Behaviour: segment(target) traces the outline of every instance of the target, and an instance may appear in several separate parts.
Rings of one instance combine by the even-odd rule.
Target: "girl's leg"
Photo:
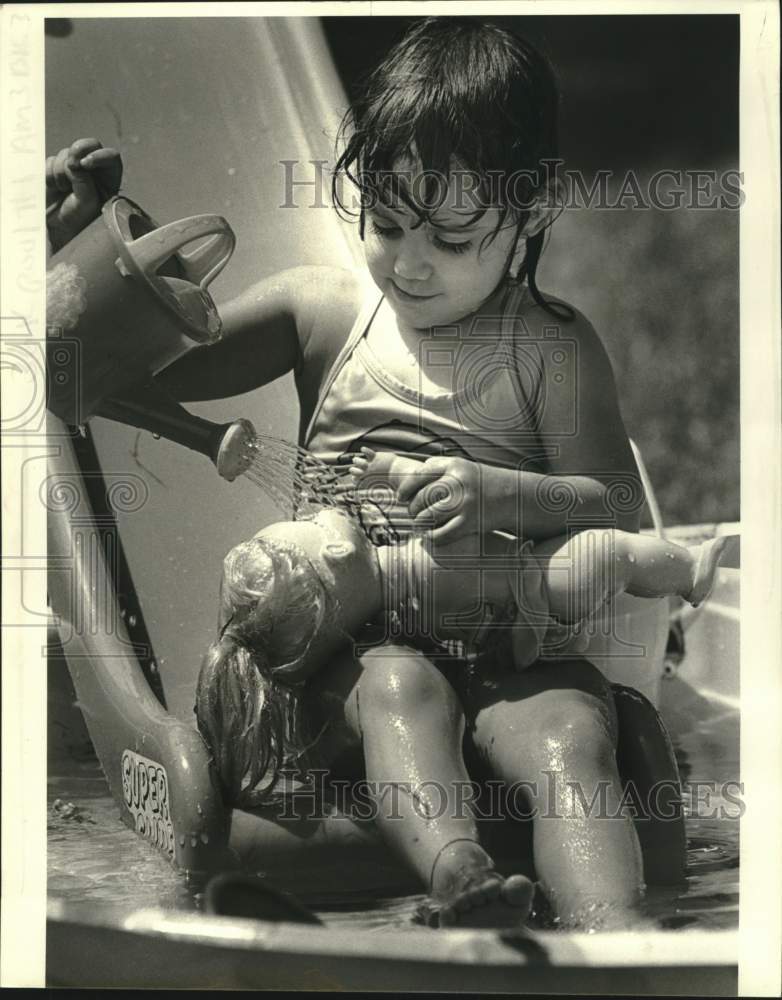
[[[638,908],[643,894],[642,857],[632,818],[621,810],[621,785],[616,763],[617,722],[611,690],[601,673],[587,661],[538,662],[518,675],[499,664],[491,667],[491,685],[476,685],[473,740],[492,774],[524,793],[532,813],[535,866],[538,877],[563,925],[579,926],[624,926],[641,921]]]
[[[464,718],[455,693],[442,674],[420,652],[397,644],[371,648],[360,660],[349,655],[318,678],[321,692],[334,705],[341,701],[342,728],[362,747],[367,782],[376,789],[377,822],[381,833],[417,873],[431,898],[422,915],[427,923],[493,927],[523,924],[530,910],[533,885],[524,875],[503,878],[495,869],[493,861],[479,843],[476,821],[469,807],[469,779],[462,757]]]
[[[712,586],[719,559],[727,539],[716,538],[697,546],[686,548],[656,537],[633,534],[612,529],[588,529],[565,540],[553,539],[536,546],[535,553],[543,564],[551,612],[564,622],[575,622],[594,614],[608,598],[624,592],[641,597],[681,596],[696,605],[705,599]]]

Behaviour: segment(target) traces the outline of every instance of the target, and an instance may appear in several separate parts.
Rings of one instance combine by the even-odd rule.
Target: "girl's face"
[[[393,206],[379,201],[366,212],[365,245],[367,264],[373,279],[401,321],[410,327],[422,329],[453,323],[476,311],[493,293],[506,273],[516,244],[517,225],[509,215],[494,239],[488,239],[496,230],[499,220],[499,209],[490,208],[472,224],[477,208],[470,204],[469,187],[464,177],[451,176],[447,195],[431,220],[421,224],[418,216],[398,199]],[[418,189],[413,177],[411,190]],[[403,176],[410,178],[409,169]]]

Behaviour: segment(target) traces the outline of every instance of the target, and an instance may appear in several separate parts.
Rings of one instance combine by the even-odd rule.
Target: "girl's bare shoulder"
[[[517,313],[532,334],[541,333],[548,328],[552,330],[559,328],[580,335],[595,335],[594,329],[585,315],[572,303],[558,296],[545,291],[540,291],[540,295],[546,306],[553,306],[555,311],[564,315],[557,315],[535,300],[527,288],[518,301]]]
[[[553,353],[555,358],[562,358],[561,350],[557,354],[557,344],[571,363],[578,360],[583,364],[601,366],[610,364],[606,350],[598,332],[585,314],[568,301],[547,292],[540,292],[545,303],[554,306],[555,311],[564,315],[556,315],[534,300],[528,290],[518,307],[517,317],[521,322],[525,337],[514,339],[522,350],[525,342],[538,347],[545,347],[541,355],[548,359]]]
[[[297,324],[301,342],[303,346],[314,340],[331,340],[339,337],[341,332],[347,333],[360,309],[366,292],[366,283],[361,274],[347,269],[325,266],[306,265],[290,269],[284,273],[286,282],[292,288]]]
[[[322,266],[302,266],[286,272],[286,278],[295,288],[293,295],[297,333],[299,344],[299,362],[296,370],[300,377],[318,386],[345,344],[368,293],[367,277],[361,273],[341,268]]]

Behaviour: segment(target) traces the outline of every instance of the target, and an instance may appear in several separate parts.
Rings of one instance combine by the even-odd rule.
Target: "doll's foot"
[[[394,457],[393,453],[378,453],[366,446],[362,446],[359,453],[351,455],[350,473],[355,479],[359,479],[370,472],[377,474],[384,474],[389,472]]]
[[[713,587],[719,562],[728,540],[727,536],[721,536],[706,541],[691,550],[694,562],[693,577],[693,586],[689,593],[683,596],[695,608],[707,599]]]
[[[388,485],[395,488],[404,476],[421,472],[424,458],[415,458],[390,452],[376,452],[367,446],[361,446],[360,452],[351,456],[349,473],[355,480],[359,480],[368,475],[380,479],[388,477]]]
[[[414,916],[415,922],[431,927],[450,927],[497,929],[523,926],[530,913],[534,891],[533,883],[523,875],[514,875],[506,878],[494,871],[485,871],[476,875],[474,881],[464,883],[459,891],[445,899],[430,897],[419,905]]]

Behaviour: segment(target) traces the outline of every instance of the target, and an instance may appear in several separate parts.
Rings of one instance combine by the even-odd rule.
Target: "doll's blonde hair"
[[[320,577],[305,553],[292,543],[258,536],[233,548],[225,558],[221,586],[220,638],[210,646],[202,662],[197,685],[195,710],[198,728],[211,750],[226,802],[232,806],[253,807],[268,801],[284,771],[298,767],[307,748],[307,727],[301,702],[303,682],[296,674],[323,622],[332,601]],[[295,616],[304,622],[294,637],[283,641],[275,638],[276,627]]]

